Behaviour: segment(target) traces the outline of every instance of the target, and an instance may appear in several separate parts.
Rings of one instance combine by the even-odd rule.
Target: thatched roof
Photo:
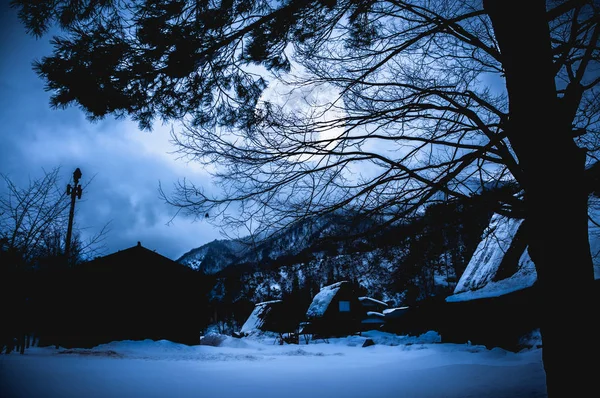
[[[345,281],[342,281],[326,286],[322,288],[319,292],[314,298],[306,313],[308,318],[315,318],[322,317],[327,310],[330,304],[335,296],[338,292],[342,285],[349,282]]]
[[[280,300],[274,300],[270,301],[262,302],[256,304],[254,309],[241,328],[241,332],[246,334],[255,331],[259,330],[263,330],[266,324],[274,306],[284,302]]]

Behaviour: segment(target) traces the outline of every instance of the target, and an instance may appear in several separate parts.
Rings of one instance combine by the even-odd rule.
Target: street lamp
[[[70,195],[71,200],[67,232],[65,250],[66,263],[70,265],[71,238],[72,232],[72,228],[74,215],[75,203],[76,198],[81,199],[82,192],[82,188],[79,184],[79,181],[82,175],[81,171],[78,167],[73,174],[73,181],[74,185],[67,184],[67,195]]]

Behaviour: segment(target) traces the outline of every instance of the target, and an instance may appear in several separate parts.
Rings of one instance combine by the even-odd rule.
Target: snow
[[[383,312],[384,315],[393,315],[397,313],[404,313],[410,307],[406,306],[402,306],[404,307],[390,308],[384,309]]]
[[[384,302],[370,297],[363,296],[358,299],[362,302],[370,302],[384,307],[388,307],[388,304]]]
[[[593,195],[590,198],[588,211],[589,219],[588,223],[589,229],[590,250],[593,257],[594,267],[594,275],[595,279],[600,279],[600,198]]]
[[[455,287],[454,294],[446,298],[446,302],[454,302],[485,298],[496,297],[530,287],[537,281],[537,273],[533,262],[530,257],[526,248],[520,257],[516,272],[510,277],[500,280],[494,280],[500,264],[516,233],[523,220],[511,219],[494,213],[490,223],[463,274]],[[590,200],[588,209],[589,219],[588,223],[590,248],[593,258],[595,279],[600,279],[600,199],[592,196]]]
[[[271,291],[276,291],[281,292],[282,290],[281,285],[278,283],[272,283],[270,286]]]
[[[366,315],[369,316],[380,317],[384,317],[384,314],[379,312],[373,311],[367,311]]]
[[[42,397],[85,398],[218,397],[304,398],[357,397],[387,398],[391,397],[436,398],[503,398],[546,397],[545,378],[542,362],[542,348],[531,348],[516,353],[497,348],[491,349],[475,345],[440,343],[440,336],[432,331],[420,336],[401,336],[371,330],[359,336],[312,341],[308,343],[276,345],[276,334],[263,333],[239,339],[224,335],[219,346],[200,345],[188,346],[165,341],[122,341],[101,345],[91,349],[55,349],[51,347],[31,347],[23,354],[0,355],[0,396],[8,398]],[[376,344],[363,349],[362,344],[369,337]]]
[[[492,217],[489,225],[484,233],[484,237],[476,249],[468,265],[456,286],[454,293],[458,293],[483,287],[491,281],[495,275],[504,257],[504,255],[512,243],[513,238],[517,231],[523,220],[519,219],[511,219],[495,213]]]
[[[537,278],[535,267],[526,249],[520,257],[516,272],[509,277],[498,281],[494,280],[496,274],[507,250],[510,246],[515,235],[523,220],[509,218],[495,213],[491,219],[490,223],[463,274],[458,282],[453,295],[446,298],[447,303],[482,298],[496,297],[532,286]]]
[[[517,272],[510,277],[502,280],[489,282],[484,288],[471,291],[467,291],[450,296],[446,298],[446,302],[454,302],[470,300],[482,298],[498,297],[502,295],[529,287],[533,285],[537,279],[537,275],[534,264],[525,250],[520,258]]]
[[[383,313],[372,311],[367,311],[366,314],[366,318],[362,319],[361,322],[363,324],[368,324],[381,325],[385,323],[384,317],[385,319],[385,317]]]
[[[240,331],[243,333],[249,333],[254,332],[258,330],[263,326],[265,318],[265,311],[269,309],[270,304],[281,302],[281,300],[273,300],[271,301],[262,302],[256,304],[254,309],[243,325]]]
[[[306,313],[308,318],[317,318],[323,316],[328,307],[332,300],[335,296],[343,283],[347,283],[344,281],[342,281],[323,287],[319,292],[314,298]]]

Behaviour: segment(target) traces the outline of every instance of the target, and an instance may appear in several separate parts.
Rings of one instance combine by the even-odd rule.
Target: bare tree
[[[7,258],[12,258],[4,265],[23,266],[33,265],[42,259],[63,257],[64,251],[68,218],[69,198],[60,177],[60,168],[56,167],[50,171],[43,171],[43,176],[36,179],[30,179],[26,187],[19,187],[8,175],[0,174],[4,184],[4,193],[0,198],[0,236],[4,242],[3,249]],[[105,224],[99,232],[82,241],[79,230],[72,238],[73,255],[69,262],[74,263],[103,251],[102,243],[109,230],[109,224]]]
[[[594,370],[569,343],[578,339],[580,329],[593,329],[593,315],[597,309],[587,223],[588,197],[600,166],[592,166],[598,154],[600,9],[594,0],[415,0],[216,1],[212,2],[143,0],[83,2],[76,0],[48,2],[16,1],[24,24],[33,34],[42,35],[54,20],[69,36],[54,39],[54,55],[36,63],[36,70],[47,82],[55,108],[78,103],[92,120],[111,114],[131,116],[147,129],[156,117],[184,122],[184,131],[173,136],[183,155],[208,166],[220,188],[218,192],[181,182],[170,201],[185,211],[237,227],[259,221],[257,232],[284,226],[299,218],[345,210],[378,215],[389,223],[400,220],[443,194],[449,197],[469,197],[473,179],[481,184],[505,180],[514,181],[521,193],[500,198],[498,212],[529,219],[528,250],[535,264],[542,298],[544,361],[549,396],[584,395],[594,388]],[[267,84],[263,72],[273,72],[290,91],[283,103],[263,94]]]
[[[60,178],[58,167],[48,172],[44,171],[43,177],[29,181],[28,185],[23,188],[19,187],[7,175],[1,174],[6,189],[5,193],[0,199],[0,232],[5,239],[7,252],[14,253],[22,264],[31,263],[45,240],[52,232],[61,228],[67,222],[66,213],[69,204],[66,194],[59,184]]]

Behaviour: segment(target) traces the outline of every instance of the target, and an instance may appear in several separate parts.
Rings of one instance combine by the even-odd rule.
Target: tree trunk
[[[24,354],[25,350],[25,333],[21,332],[19,338],[19,348],[20,354]]]
[[[520,182],[525,194],[526,215],[529,224],[528,251],[536,267],[540,306],[543,357],[548,398],[586,396],[596,388],[594,376],[598,352],[597,343],[581,338],[589,333],[593,336],[593,319],[597,306],[593,295],[594,277],[588,234],[588,195],[584,178],[585,152],[577,147],[572,137],[572,118],[564,111],[565,105],[557,95],[551,50],[550,34],[546,18],[545,0],[484,0],[484,7],[492,22],[501,53],[509,99],[509,119],[505,127],[510,142],[517,155],[523,175]]]
[[[13,350],[15,345],[14,342],[14,337],[11,335],[10,335],[6,343],[6,354],[10,354]]]

